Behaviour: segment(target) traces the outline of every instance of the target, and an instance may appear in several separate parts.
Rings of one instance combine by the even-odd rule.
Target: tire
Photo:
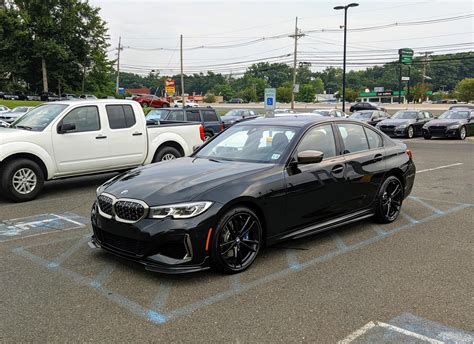
[[[205,142],[212,138],[213,136],[213,134],[209,132],[205,132],[204,135],[204,142]]]
[[[239,206],[231,209],[224,214],[219,220],[216,228],[212,233],[212,237],[210,251],[210,261],[212,269],[221,273],[232,274],[242,272],[251,266],[257,257],[262,244],[262,229],[259,218],[250,208]]]
[[[424,139],[429,140],[433,137],[430,135],[425,135],[427,134],[423,135]]]
[[[404,193],[403,184],[400,179],[392,175],[387,177],[384,181],[380,189],[376,202],[375,215],[374,217],[377,222],[384,223],[390,223],[396,220],[399,216],[404,197]]]
[[[162,105],[162,108],[168,108],[171,106],[169,104],[165,103]]]
[[[143,108],[145,108],[149,106],[150,105],[146,102],[143,102],[142,105]]]
[[[465,140],[465,139],[467,136],[467,132],[465,127],[463,125],[459,130],[459,136],[458,136],[460,140]]]
[[[410,139],[414,137],[415,135],[414,129],[413,126],[409,126],[407,129],[407,138],[411,138]]]
[[[44,176],[42,170],[36,162],[26,159],[19,159],[8,162],[2,171],[0,185],[3,192],[8,198],[15,202],[24,202],[32,200],[40,193],[44,185]]]
[[[157,162],[169,160],[173,160],[181,157],[182,156],[178,150],[172,147],[168,146],[161,148],[160,150],[156,152],[152,162],[154,163]]]

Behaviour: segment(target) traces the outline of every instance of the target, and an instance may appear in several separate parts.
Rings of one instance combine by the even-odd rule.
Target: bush
[[[207,93],[203,99],[205,103],[214,103],[216,102],[216,98],[214,94],[212,93]]]
[[[474,78],[465,78],[457,83],[455,90],[459,99],[459,100],[467,102],[474,100]]]
[[[291,98],[292,94],[291,88],[287,87],[278,87],[276,90],[276,98],[278,102],[287,103],[291,102]]]

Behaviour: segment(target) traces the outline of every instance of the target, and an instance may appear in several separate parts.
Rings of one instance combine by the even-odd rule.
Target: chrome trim
[[[97,198],[102,195],[108,197],[112,199],[112,215],[108,215],[101,210],[99,201],[97,202],[98,208],[100,215],[108,219],[113,219],[119,222],[130,224],[135,223],[141,220],[147,216],[150,208],[147,203],[141,200],[129,198],[118,198],[108,193],[103,192],[97,196]],[[115,208],[115,204],[121,201],[135,203],[142,205],[144,208],[144,212],[142,216],[138,220],[134,221],[124,219],[120,217],[116,214]]]

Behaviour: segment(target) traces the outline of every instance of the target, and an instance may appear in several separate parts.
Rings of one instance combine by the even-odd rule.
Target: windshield
[[[349,117],[352,119],[370,119],[372,114],[372,112],[355,112]]]
[[[21,112],[25,112],[29,109],[26,107],[17,107],[12,110],[11,111],[12,113]]]
[[[416,119],[417,117],[418,112],[414,111],[397,111],[392,117],[392,119]]]
[[[298,129],[278,126],[252,126],[248,125],[244,126],[240,125],[232,127],[224,132],[206,145],[194,157],[222,160],[264,163],[278,163],[288,149]]]
[[[330,110],[313,110],[313,113],[318,114],[322,116],[330,116]]]
[[[169,110],[152,110],[147,114],[146,118],[149,120],[160,120],[164,119],[169,112]]]
[[[469,117],[469,111],[447,111],[440,115],[439,119],[468,119]]]
[[[41,105],[33,109],[17,120],[11,125],[12,128],[27,129],[27,130],[40,131],[44,130],[68,105],[58,104],[49,104],[45,105]]]
[[[236,117],[243,116],[245,110],[231,110],[227,112],[223,117]]]

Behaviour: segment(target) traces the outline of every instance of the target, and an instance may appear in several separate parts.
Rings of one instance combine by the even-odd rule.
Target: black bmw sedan
[[[143,264],[147,270],[170,273],[191,272],[210,268],[227,273],[241,272],[252,264],[263,246],[298,238],[370,217],[385,223],[397,220],[404,199],[411,193],[415,175],[415,168],[411,153],[403,143],[396,142],[369,125],[355,121],[328,117],[296,116],[290,117],[256,119],[234,125],[195,151],[190,157],[144,166],[119,175],[99,187],[91,215],[93,231],[91,245]]]
[[[399,137],[403,137],[412,138],[415,136],[422,136],[422,129],[423,125],[429,121],[434,118],[430,113],[426,111],[414,110],[402,110],[395,113],[391,118],[383,120],[376,125],[376,127],[385,133],[390,136]]]
[[[457,138],[464,140],[467,136],[474,135],[474,110],[464,109],[457,109],[444,112],[441,116],[425,124],[422,129],[423,131],[423,137],[426,139],[430,139],[433,137],[442,137]]]

